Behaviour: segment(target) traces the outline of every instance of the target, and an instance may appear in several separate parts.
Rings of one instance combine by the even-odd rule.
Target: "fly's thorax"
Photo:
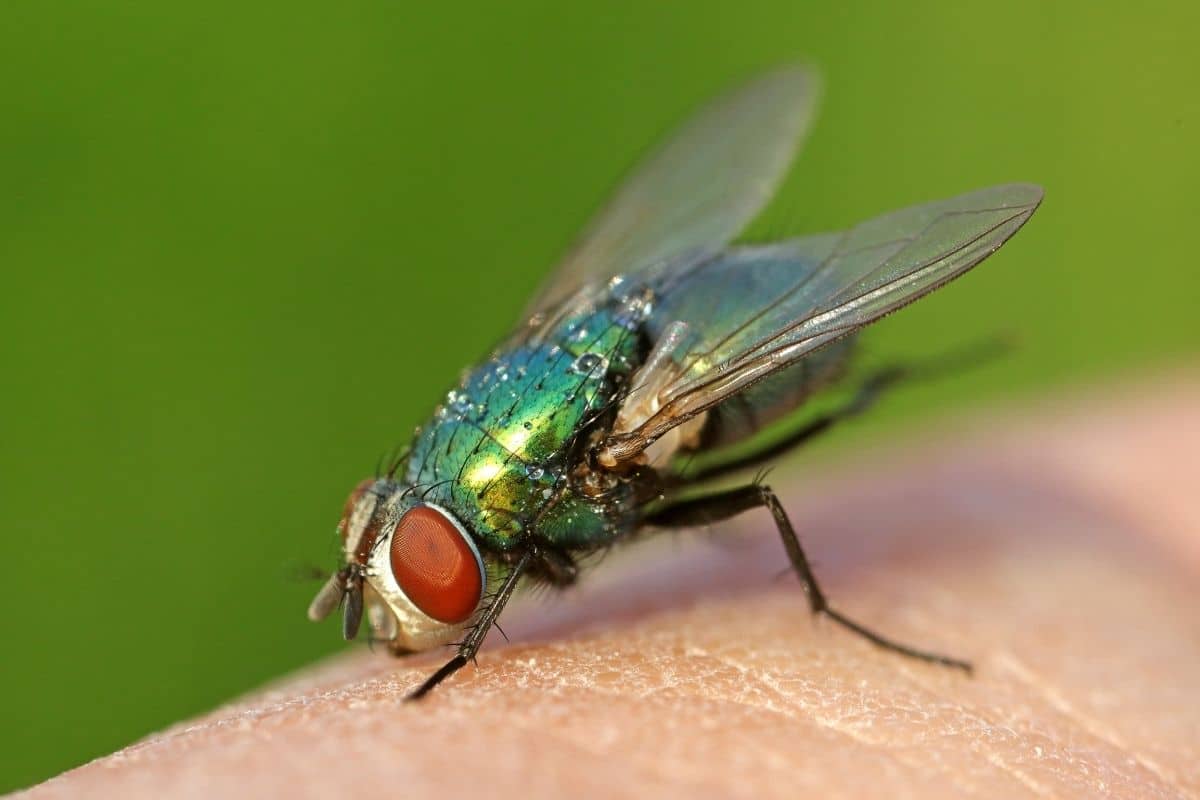
[[[603,418],[641,358],[640,316],[631,313],[628,300],[609,296],[598,305],[560,319],[535,337],[519,342],[466,373],[461,383],[448,393],[430,421],[419,432],[408,461],[407,482],[421,487],[427,498],[451,510],[493,551],[509,551],[536,531],[544,512],[564,490],[587,429]]]
[[[393,649],[404,651],[422,650],[454,640],[475,616],[489,586],[502,579],[505,567],[485,558],[471,533],[451,510],[423,500],[411,488],[388,480],[364,481],[352,494],[341,525],[348,573],[361,581],[362,599],[374,639],[388,642]]]

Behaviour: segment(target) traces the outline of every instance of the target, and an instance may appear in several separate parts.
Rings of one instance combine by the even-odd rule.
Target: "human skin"
[[[843,798],[1200,797],[1200,381],[1192,374],[1012,413],[947,423],[878,451],[772,473],[832,603],[856,618],[900,639],[973,659],[975,677],[886,654],[824,620],[811,618],[795,580],[777,578],[787,562],[766,512],[754,512],[710,532],[662,538],[615,557],[554,603],[535,596],[516,603],[502,619],[510,644],[493,634],[478,660],[419,703],[404,703],[404,696],[447,656],[442,651],[399,661],[361,648],[36,787],[24,797],[200,798],[285,797],[664,797]]]

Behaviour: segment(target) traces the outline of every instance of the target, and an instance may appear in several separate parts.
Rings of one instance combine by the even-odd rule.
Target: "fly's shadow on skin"
[[[863,482],[872,488],[866,492],[852,484],[828,496],[821,496],[819,482],[807,491],[785,493],[785,503],[795,511],[799,534],[816,561],[818,577],[839,608],[855,608],[856,573],[870,572],[874,580],[891,568],[907,573],[911,564],[934,565],[928,574],[949,576],[1000,551],[1027,553],[1037,559],[1054,550],[1117,550],[1126,559],[1149,560],[1154,557],[1146,538],[1130,534],[1134,524],[1096,497],[1081,492],[1066,484],[1027,475],[1024,465],[1003,461],[973,461],[960,457],[891,475],[877,468]],[[506,629],[513,642],[547,642],[577,634],[588,628],[608,626],[694,605],[697,601],[794,590],[798,621],[810,616],[801,586],[774,578],[788,563],[768,513],[759,510],[736,521],[713,526],[712,533],[736,537],[741,546],[718,549],[699,541],[678,546],[665,541],[676,553],[654,553],[655,541],[627,545],[607,570],[588,571],[580,584],[564,593],[555,604],[540,603],[506,619]]]

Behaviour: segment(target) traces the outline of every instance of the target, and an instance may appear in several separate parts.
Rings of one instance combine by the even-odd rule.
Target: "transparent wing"
[[[635,272],[662,261],[697,252],[716,251],[736,236],[770,199],[786,171],[812,115],[818,82],[810,69],[793,65],[770,72],[708,104],[635,170],[588,227],[528,309],[532,314],[564,301],[585,285],[598,283],[618,274]]]
[[[1033,214],[1043,196],[1040,186],[1012,184],[984,189],[949,199],[887,214],[840,233],[811,236],[770,245],[737,247],[678,272],[663,271],[656,280],[656,304],[650,324],[652,335],[682,321],[690,333],[660,369],[669,373],[640,377],[639,386],[654,386],[654,402],[641,404],[654,410],[643,419],[629,420],[606,445],[610,462],[631,459],[669,430],[827,344],[848,335],[959,276],[999,248]]]

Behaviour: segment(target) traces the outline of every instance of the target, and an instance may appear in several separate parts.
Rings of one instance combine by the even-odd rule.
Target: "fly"
[[[408,450],[383,476],[362,482],[348,499],[339,527],[344,561],[315,598],[307,614],[318,621],[342,606],[344,636],[354,639],[364,612],[373,636],[401,655],[457,641],[457,654],[409,695],[419,699],[471,660],[519,584],[530,581],[563,588],[577,581],[580,559],[644,530],[707,525],[757,508],[769,511],[812,609],[885,650],[969,672],[969,662],[895,641],[839,613],[825,597],[781,501],[769,487],[755,481],[736,489],[710,490],[714,481],[775,457],[865,409],[907,373],[890,369],[867,379],[848,403],[792,432],[784,441],[721,456],[843,376],[857,331],[966,272],[996,250],[1028,220],[1043,198],[1040,186],[1009,183],[886,214],[842,231],[761,244],[730,244],[776,191],[811,120],[817,86],[811,71],[791,65],[768,73],[708,104],[640,165],[612,197],[529,306],[522,325],[445,396]],[[682,465],[693,454],[705,454],[702,469],[688,471]]]

